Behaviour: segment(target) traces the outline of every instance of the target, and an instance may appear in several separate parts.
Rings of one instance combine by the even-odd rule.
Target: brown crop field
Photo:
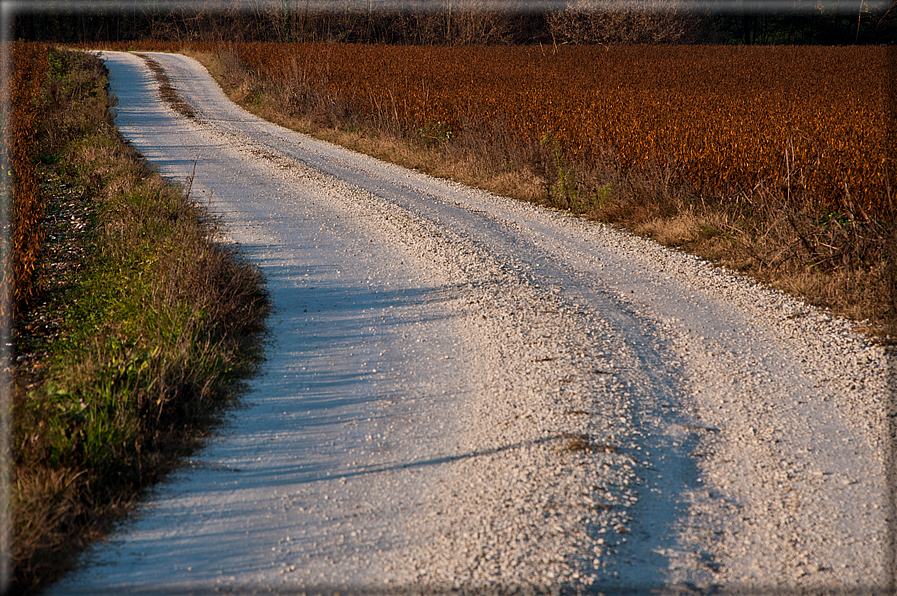
[[[111,44],[109,48],[168,51],[233,52],[255,75],[293,89],[323,89],[346,104],[353,112],[389,118],[406,127],[452,130],[492,125],[511,132],[522,144],[556,142],[570,159],[582,164],[610,150],[626,171],[654,165],[671,166],[702,192],[715,194],[762,185],[789,189],[817,202],[809,208],[870,220],[890,216],[897,181],[894,77],[897,49],[889,47],[755,46],[477,46],[439,47],[327,44],[244,43],[236,44],[142,42]]]
[[[324,86],[358,112],[388,114],[406,125],[421,128],[441,123],[454,130],[473,123],[499,121],[523,142],[551,138],[579,163],[610,148],[626,170],[653,163],[671,164],[699,189],[711,193],[769,183],[804,190],[820,202],[814,207],[868,219],[891,213],[889,194],[897,181],[891,99],[894,49],[875,47],[605,47],[601,46],[521,47],[430,47],[299,44],[246,44],[233,47],[242,61],[263,76],[291,84],[300,79]]]

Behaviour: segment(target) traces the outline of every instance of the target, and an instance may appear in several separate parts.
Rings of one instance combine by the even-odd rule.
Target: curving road
[[[663,591],[668,592],[877,592],[894,587],[889,425],[890,371],[885,351],[851,332],[849,323],[691,257],[555,211],[539,209],[383,163],[272,125],[232,105],[198,63],[181,55],[151,54],[198,117],[187,121],[164,104],[145,62],[132,54],[104,52],[121,133],[166,176],[184,182],[195,170],[191,196],[224,217],[226,237],[262,268],[275,303],[267,362],[222,433],[161,488],[111,542],[91,551],[82,569],[55,587],[58,594],[160,594],[226,592],[441,592],[483,593]]]

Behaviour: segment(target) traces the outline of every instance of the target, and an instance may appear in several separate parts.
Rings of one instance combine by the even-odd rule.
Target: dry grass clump
[[[180,189],[166,182],[120,139],[109,116],[103,66],[85,54],[51,51],[51,59],[59,62],[48,84],[43,163],[48,217],[44,223],[49,234],[41,257],[39,293],[16,323],[17,372],[14,405],[15,593],[31,593],[59,577],[73,564],[81,548],[105,533],[143,490],[176,466],[180,457],[195,447],[232,399],[241,379],[253,371],[260,357],[259,335],[269,305],[258,270],[241,260],[234,250],[216,243],[215,221]]]

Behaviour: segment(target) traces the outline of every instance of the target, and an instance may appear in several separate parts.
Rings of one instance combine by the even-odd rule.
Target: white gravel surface
[[[105,52],[121,132],[165,175],[183,181],[196,169],[191,195],[225,217],[227,237],[264,270],[275,304],[268,361],[222,434],[163,486],[111,542],[92,550],[83,569],[56,586],[54,594],[399,592],[522,593],[714,592],[870,593],[891,591],[894,561],[888,436],[891,370],[884,350],[851,331],[851,324],[687,255],[561,213],[529,206],[374,160],[261,121],[228,102],[200,64],[180,55],[152,54],[199,117],[188,121],[165,106],[143,61],[130,54]]]

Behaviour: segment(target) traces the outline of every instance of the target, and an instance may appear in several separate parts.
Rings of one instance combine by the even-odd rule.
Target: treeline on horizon
[[[530,10],[515,12],[495,10],[483,0],[455,0],[422,10],[418,4],[408,9],[380,10],[375,4],[346,0],[284,0],[272,5],[259,1],[226,5],[195,3],[173,10],[152,10],[153,3],[111,3],[107,9],[100,5],[89,11],[69,10],[43,11],[39,0],[14,16],[14,39],[60,43],[82,43],[138,40],[236,42],[325,42],[442,45],[612,44],[804,44],[836,45],[897,43],[897,2],[858,2],[852,10],[833,0],[830,7],[814,0],[795,0],[789,9],[764,10],[760,0],[736,0],[720,5],[702,4],[702,11],[691,10],[686,0],[634,0],[622,5],[614,0],[571,0],[563,5],[546,1],[542,10],[538,2],[529,5]]]

